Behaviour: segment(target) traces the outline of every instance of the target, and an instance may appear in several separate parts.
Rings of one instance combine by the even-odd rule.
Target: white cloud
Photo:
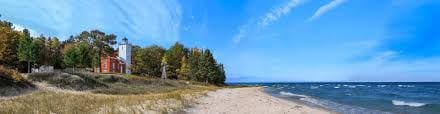
[[[61,38],[66,38],[70,35],[74,35],[84,30],[99,29],[107,33],[114,33],[120,37],[127,37],[130,39],[137,39],[142,41],[164,43],[170,43],[179,40],[181,26],[181,19],[182,13],[180,5],[177,0],[168,0],[164,1],[158,0],[141,0],[128,1],[116,0],[107,1],[95,0],[65,0],[61,1],[45,0],[22,2],[14,0],[1,0],[0,4],[2,4],[2,18],[9,20],[15,24],[19,24],[30,28],[43,34],[51,36],[57,36]],[[144,42],[136,42],[139,43],[146,43]]]
[[[331,2],[320,7],[319,8],[313,15],[313,16],[308,19],[308,21],[312,21],[318,18],[325,13],[331,10],[332,9],[337,7],[346,1],[347,0],[335,0],[331,1]]]
[[[251,21],[247,21],[249,22],[245,24],[240,26],[238,29],[239,29],[238,33],[234,35],[232,39],[233,41],[233,43],[237,44],[238,43],[252,31],[260,30],[265,28],[267,26],[275,22],[283,16],[288,14],[292,9],[296,7],[303,2],[301,1],[303,0],[290,0],[286,3],[281,5],[280,6],[273,9],[269,12],[268,12],[257,20],[256,22]]]
[[[260,22],[259,21],[260,26],[264,27],[265,26],[269,25],[274,22],[278,20],[281,17],[287,14],[291,11],[291,9],[297,6],[301,3],[301,0],[288,0],[290,1],[285,4],[272,10],[271,12],[266,13],[264,17],[263,16]]]
[[[28,29],[30,33],[31,36],[36,37],[38,36],[38,34],[35,30],[28,28],[23,27],[23,26],[16,24],[13,25],[13,26],[15,30],[19,31],[23,31],[24,29]]]

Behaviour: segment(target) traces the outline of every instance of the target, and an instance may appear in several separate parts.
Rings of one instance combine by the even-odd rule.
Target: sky
[[[13,22],[18,30],[25,28],[30,29],[32,35],[37,36],[41,34],[48,36],[56,36],[64,40],[71,35],[76,35],[85,30],[99,29],[107,33],[117,34],[119,40],[126,36],[134,45],[146,46],[157,44],[167,48],[178,40],[188,47],[210,48],[219,62],[224,63],[227,74],[227,82],[316,82],[343,81],[440,81],[440,2],[436,0],[179,0],[49,0],[29,0],[25,2],[14,0],[0,0],[0,19]]]

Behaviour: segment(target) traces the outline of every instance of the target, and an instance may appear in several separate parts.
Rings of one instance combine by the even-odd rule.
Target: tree
[[[134,74],[139,74],[144,76],[155,77],[160,77],[161,75],[161,65],[162,61],[161,61],[164,55],[165,51],[165,49],[159,46],[155,45],[145,48],[137,49],[137,52],[133,55],[134,57],[132,66],[132,70]]]
[[[200,61],[201,63],[199,65],[199,72],[201,77],[198,79],[202,79],[199,81],[204,81],[206,83],[213,83],[214,81],[217,69],[216,67],[216,63],[215,59],[214,59],[212,54],[209,49],[206,49],[203,53]]]
[[[51,56],[50,54],[51,58],[50,56],[51,60],[51,63],[50,64],[56,68],[61,68],[62,64],[62,61],[63,57],[62,59],[61,49],[61,45],[59,39],[57,37],[53,37],[51,41],[50,42]]]
[[[76,62],[77,67],[86,68],[86,67],[90,67],[91,65],[91,61],[92,59],[90,55],[91,53],[90,47],[87,43],[81,42],[79,43],[78,43],[76,47],[77,59],[77,64]]]
[[[178,79],[186,80],[190,80],[191,78],[189,77],[190,73],[190,69],[188,61],[186,56],[183,56],[181,60],[181,67],[179,68],[179,72]]]
[[[65,48],[63,62],[66,67],[70,67],[75,68],[77,63],[79,62],[79,56],[77,52],[77,50],[74,45],[67,45]]]
[[[99,70],[101,66],[101,55],[108,55],[114,52],[113,47],[112,49],[111,45],[114,45],[118,42],[116,42],[116,38],[117,36],[113,34],[107,35],[105,33],[98,30],[92,30],[90,32],[91,42],[94,49],[98,49],[96,51],[98,55],[97,55],[99,59],[98,60],[99,66],[98,64]]]
[[[33,40],[32,49],[34,54],[36,54],[36,56],[34,56],[35,63],[39,66],[44,65],[49,65],[49,62],[53,60],[50,59],[50,54],[51,54],[49,50],[46,42],[47,42],[47,38],[45,36],[41,35]]]
[[[224,83],[226,79],[225,71],[224,68],[223,64],[218,64],[217,67],[217,72],[215,73],[218,73],[214,76],[216,76],[214,82],[214,84],[220,85],[224,85],[226,83]]]
[[[84,42],[89,44],[93,50],[92,51],[96,54],[92,55],[93,57],[92,61],[94,67],[99,67],[100,70],[101,68],[100,62],[101,64],[101,59],[100,59],[102,55],[108,55],[114,52],[113,48],[110,46],[116,44],[116,38],[117,36],[113,34],[110,34],[108,35],[101,31],[97,30],[93,30],[91,31],[83,31],[80,35],[76,37],[76,41],[74,38],[73,41],[82,42]]]
[[[166,69],[168,77],[172,79],[177,79],[178,77],[178,73],[179,69],[181,66],[181,59],[183,56],[187,56],[187,49],[185,49],[183,45],[178,42],[176,42],[165,54],[166,61],[167,65],[167,69]]]
[[[196,48],[192,48],[189,55],[188,62],[189,70],[189,74],[190,80],[194,81],[198,81],[201,80],[201,74],[199,70],[199,66],[201,58],[202,53],[200,49]]]
[[[0,21],[0,64],[7,65],[16,65],[18,61],[17,52],[18,45],[18,41],[20,38],[20,32],[13,30],[12,23],[5,21]]]
[[[27,70],[28,68],[28,73],[31,73],[31,62],[35,61],[33,59],[35,55],[36,54],[32,53],[33,49],[32,48],[32,39],[28,30],[26,29],[23,30],[23,34],[22,36],[19,40],[18,52],[17,54],[20,61],[24,61],[27,62],[28,65]]]

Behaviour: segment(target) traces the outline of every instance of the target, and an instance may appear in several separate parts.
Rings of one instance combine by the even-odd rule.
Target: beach
[[[264,92],[262,87],[246,87],[244,88],[231,88],[221,89],[216,91],[208,92],[206,97],[203,97],[197,100],[195,105],[185,111],[192,114],[288,114],[331,114],[335,112],[329,111],[315,107],[308,106],[303,104],[291,101],[286,100],[272,96]]]

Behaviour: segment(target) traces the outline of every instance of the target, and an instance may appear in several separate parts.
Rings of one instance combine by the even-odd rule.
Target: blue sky
[[[126,37],[134,44],[144,46],[157,44],[168,47],[176,41],[180,41],[187,46],[212,49],[218,61],[225,64],[228,82],[291,81],[440,81],[440,28],[440,3],[436,0],[294,0],[188,0],[181,1],[169,0],[58,0],[30,0],[25,2],[14,0],[1,0],[0,5],[0,13],[3,19],[13,22],[17,29],[29,28],[34,36],[41,34],[58,37],[65,39],[84,30],[97,29],[116,34],[119,39]]]

